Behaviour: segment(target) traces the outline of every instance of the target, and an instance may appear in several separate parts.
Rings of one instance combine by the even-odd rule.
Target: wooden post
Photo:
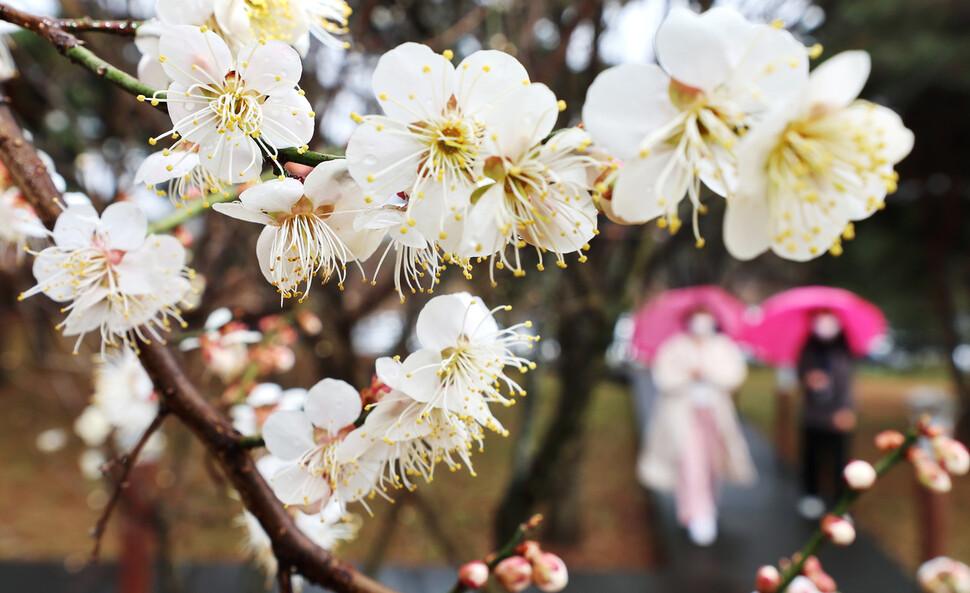
[[[156,470],[154,462],[133,467],[129,476],[128,485],[123,494],[123,504],[120,508],[123,520],[119,563],[118,588],[119,593],[149,593],[154,590],[154,561],[153,546],[155,534],[151,524],[153,484]]]
[[[916,482],[916,499],[919,530],[920,562],[924,562],[945,554],[948,531],[947,525],[948,511],[948,495],[931,491]]]
[[[789,464],[796,463],[798,456],[798,437],[796,428],[794,404],[794,395],[792,391],[778,387],[775,392],[776,399],[774,437],[776,450],[780,459]]]

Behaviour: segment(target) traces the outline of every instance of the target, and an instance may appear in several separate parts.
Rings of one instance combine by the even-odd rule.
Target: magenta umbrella
[[[766,300],[754,315],[750,315],[739,336],[739,341],[750,347],[752,354],[764,362],[776,365],[792,365],[797,363],[802,349],[811,331],[812,317],[823,310],[839,317],[851,353],[856,356],[863,357],[869,354],[876,341],[887,334],[887,322],[885,316],[877,306],[846,290],[822,286],[809,286],[792,289],[775,295]]]
[[[651,361],[660,345],[670,337],[686,330],[686,322],[689,314],[699,309],[706,309],[716,318],[721,332],[733,337],[742,329],[742,316],[745,309],[745,304],[719,286],[703,285],[666,291],[644,305],[635,316],[632,344],[639,358],[647,362]]]

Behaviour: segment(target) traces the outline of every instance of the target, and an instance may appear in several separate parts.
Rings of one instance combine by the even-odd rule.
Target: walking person
[[[802,348],[798,363],[798,375],[804,402],[801,416],[803,497],[798,504],[798,512],[807,519],[818,519],[840,494],[843,488],[842,471],[849,459],[852,433],[857,424],[852,395],[852,383],[854,362],[839,317],[827,310],[820,310],[813,315],[811,332]]]
[[[756,472],[736,414],[731,394],[743,383],[747,373],[746,363],[738,346],[727,336],[718,332],[717,319],[707,309],[699,308],[688,313],[681,332],[667,339],[657,351],[652,370],[658,393],[637,468],[640,481],[647,488],[675,492],[678,520],[696,545],[707,546],[716,541],[718,492],[721,482],[751,484],[756,478]]]

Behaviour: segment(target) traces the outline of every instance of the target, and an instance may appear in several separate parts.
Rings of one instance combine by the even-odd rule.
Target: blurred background
[[[927,405],[953,423],[965,442],[970,422],[970,141],[970,2],[963,0],[735,0],[722,2],[761,22],[780,21],[807,44],[822,43],[825,57],[853,47],[871,52],[874,66],[864,97],[895,109],[916,136],[915,150],[899,166],[899,189],[876,216],[859,224],[843,255],[797,265],[769,254],[746,264],[730,259],[720,242],[723,201],[712,199],[700,225],[708,246],[697,250],[690,232],[672,236],[656,226],[622,227],[605,220],[586,262],[503,280],[493,289],[482,272],[468,282],[455,269],[446,272],[438,292],[469,289],[491,305],[513,304],[503,323],[532,319],[543,338],[537,350],[540,371],[527,375],[529,395],[500,415],[512,436],[491,438],[476,460],[477,478],[457,472],[399,497],[396,505],[378,502],[356,540],[338,553],[374,573],[384,567],[442,566],[484,555],[534,511],[547,515],[541,539],[577,573],[626,575],[636,583],[675,571],[710,572],[709,591],[748,591],[757,565],[791,553],[808,529],[788,503],[742,511],[757,519],[708,552],[687,549],[669,517],[669,506],[640,487],[633,473],[643,422],[635,412],[635,380],[640,372],[629,345],[632,311],[665,289],[702,284],[720,284],[751,305],[792,285],[823,284],[848,288],[881,307],[890,321],[890,337],[861,368],[856,384],[860,420],[853,455],[873,459],[872,435],[886,428],[903,428]],[[710,7],[711,2],[559,0],[353,0],[348,52],[312,44],[301,83],[319,116],[313,149],[340,152],[354,128],[350,112],[378,113],[369,84],[379,55],[404,41],[419,41],[460,58],[485,47],[511,53],[568,104],[559,124],[578,124],[586,88],[603,68],[625,62],[654,60],[652,35],[672,6]],[[73,342],[55,333],[56,305],[37,297],[18,304],[17,295],[34,284],[28,266],[5,252],[0,267],[0,554],[4,566],[56,566],[70,575],[84,567],[91,544],[89,532],[109,496],[110,484],[78,464],[85,446],[71,428],[92,393],[90,344],[72,357]],[[167,128],[166,117],[64,60],[42,41],[24,32],[8,38],[22,74],[5,88],[15,110],[72,189],[85,192],[100,206],[118,199],[135,199],[157,218],[172,210],[168,201],[133,183],[133,173],[148,151],[147,138]],[[171,421],[165,431],[167,446],[152,475],[141,484],[144,504],[113,520],[105,544],[105,558],[117,558],[131,537],[144,542],[166,591],[196,590],[179,567],[187,564],[239,565],[244,531],[234,521],[241,508],[188,433]],[[426,296],[417,294],[401,306],[387,275],[375,287],[348,280],[346,291],[325,285],[299,308],[320,317],[323,331],[298,331],[285,341],[294,364],[267,368],[260,380],[303,388],[326,376],[367,386],[376,356],[406,352],[411,326]],[[917,494],[910,470],[892,473],[853,511],[872,571],[888,565],[900,579],[932,553],[970,559],[970,483],[956,479],[953,492],[932,503]],[[197,329],[217,307],[227,307],[252,329],[280,311],[279,298],[260,275],[253,253],[257,228],[225,217],[207,216],[181,231],[193,242],[194,266],[206,283],[200,304],[186,319]],[[791,497],[791,417],[778,411],[779,389],[773,369],[755,367],[738,397],[740,413],[761,443],[752,445],[767,479],[756,489],[773,501]],[[152,15],[153,0],[61,0],[60,15],[142,19]],[[140,55],[129,38],[85,34],[89,49],[132,73]],[[227,385],[205,371],[199,352],[184,355],[193,376],[228,408]],[[770,555],[754,561],[728,552],[753,540],[777,544]],[[290,321],[301,316],[288,301],[281,312]]]

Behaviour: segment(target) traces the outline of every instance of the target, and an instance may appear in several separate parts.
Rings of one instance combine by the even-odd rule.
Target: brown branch
[[[274,552],[281,566],[292,567],[308,579],[340,593],[396,593],[390,589],[363,575],[315,544],[302,533],[257,470],[248,452],[240,446],[239,439],[230,422],[205,400],[183,371],[168,348],[158,341],[142,344],[139,354],[142,363],[152,380],[165,409],[184,423],[203,444],[241,496],[243,504],[258,520],[271,539]],[[0,158],[7,167],[15,182],[26,181],[21,187],[24,197],[34,208],[48,227],[52,228],[59,210],[56,205],[60,198],[36,152],[24,139],[8,106],[0,103]]]
[[[279,566],[277,573],[278,589],[278,593],[293,593],[292,576],[288,567],[283,566]]]
[[[67,31],[74,32],[97,32],[125,36],[130,36],[135,34],[142,22],[134,20],[95,20],[88,17],[83,17],[75,19],[61,19],[55,21],[57,28]]]
[[[112,513],[120,498],[122,492],[128,485],[128,478],[132,469],[136,464],[141,451],[151,437],[162,425],[167,413],[164,407],[160,407],[158,414],[145,431],[131,451],[120,458],[121,472],[115,482],[112,493],[105,507],[92,532],[94,543],[90,558],[91,563],[97,563],[99,559],[102,540]]]

